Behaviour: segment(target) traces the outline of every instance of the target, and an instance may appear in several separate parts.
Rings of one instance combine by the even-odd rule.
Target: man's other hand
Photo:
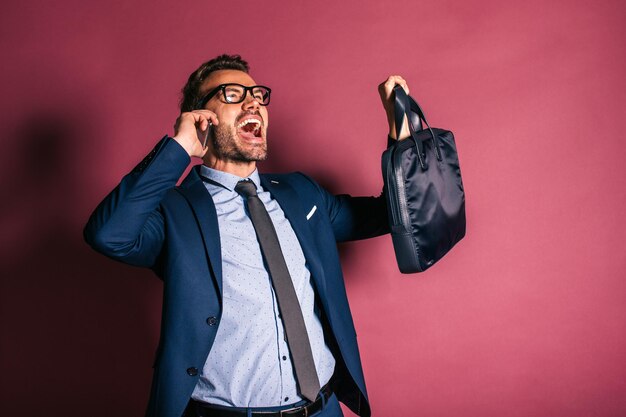
[[[174,126],[175,134],[173,138],[185,149],[190,156],[202,158],[208,152],[210,138],[206,138],[210,133],[210,124],[217,125],[219,124],[216,114],[208,110],[196,110],[189,112],[184,112],[178,117]],[[206,147],[202,146],[207,143]]]
[[[396,136],[396,129],[394,111],[394,98],[393,89],[395,85],[400,85],[405,91],[408,96],[409,92],[409,88],[405,80],[400,75],[390,75],[387,79],[378,86],[378,91],[387,116],[389,127],[389,136],[393,139],[398,139]],[[399,139],[404,139],[410,136],[407,118],[405,115]]]

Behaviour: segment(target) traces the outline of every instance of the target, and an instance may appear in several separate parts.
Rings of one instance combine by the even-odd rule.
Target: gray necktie
[[[302,313],[292,281],[282,252],[274,226],[268,213],[257,194],[255,184],[248,180],[242,180],[236,185],[235,189],[246,201],[249,213],[269,272],[284,326],[288,344],[292,357],[292,361],[302,397],[314,402],[320,390],[319,380],[316,371],[310,344]]]

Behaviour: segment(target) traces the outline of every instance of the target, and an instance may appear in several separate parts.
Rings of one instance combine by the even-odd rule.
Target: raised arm
[[[95,250],[114,259],[133,265],[154,267],[164,241],[164,220],[159,208],[161,202],[169,191],[173,189],[190,162],[190,156],[203,157],[207,150],[202,144],[205,140],[210,122],[216,125],[219,123],[214,113],[204,110],[182,113],[176,121],[174,138],[165,136],[134,170],[124,177],[119,185],[100,203],[90,218],[84,230],[84,238]]]
[[[153,267],[160,252],[164,238],[164,225],[159,206],[168,191],[174,188],[178,180],[190,162],[190,157],[180,145],[170,137],[164,137],[147,157],[131,172],[125,176],[117,187],[100,203],[91,216],[84,230],[84,237],[87,243],[97,251],[116,260],[139,266]]]

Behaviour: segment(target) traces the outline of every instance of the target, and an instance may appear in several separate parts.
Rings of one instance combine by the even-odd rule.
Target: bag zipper
[[[407,146],[401,146],[405,143],[402,143],[393,149],[390,158],[387,171],[388,182],[395,185],[396,192],[389,194],[393,197],[390,199],[391,205],[392,221],[393,225],[402,225],[407,232],[410,223],[408,209],[406,206],[405,187],[401,163],[402,153]]]

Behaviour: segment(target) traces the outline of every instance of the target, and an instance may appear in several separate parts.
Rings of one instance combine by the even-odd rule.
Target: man
[[[175,123],[175,136],[163,138],[146,158],[100,203],[85,228],[85,239],[94,249],[116,260],[153,269],[165,284],[161,334],[147,416],[342,416],[338,400],[363,417],[370,413],[352,318],[348,304],[335,242],[372,237],[388,232],[385,198],[333,196],[303,174],[264,175],[257,173],[256,162],[266,159],[268,115],[271,89],[257,84],[248,73],[248,64],[238,56],[222,55],[201,65],[190,77],[183,91],[180,116]],[[378,87],[390,124],[390,138],[394,138],[392,90],[397,83],[409,91],[403,78],[393,75]],[[203,164],[193,169],[178,188],[176,184],[193,156],[203,158]],[[402,137],[408,136],[405,122]]]

